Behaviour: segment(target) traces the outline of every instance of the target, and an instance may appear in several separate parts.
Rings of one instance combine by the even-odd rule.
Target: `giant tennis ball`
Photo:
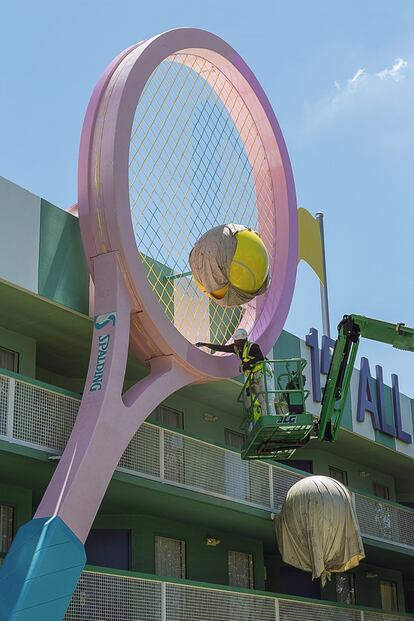
[[[214,299],[222,306],[232,306],[246,303],[257,294],[262,294],[267,289],[269,282],[269,262],[267,250],[258,233],[242,225],[236,224],[229,224],[216,227],[206,232],[195,244],[190,254],[189,260],[194,280],[203,293]]]
[[[228,276],[230,284],[244,292],[253,294],[258,291],[262,286],[268,274],[269,264],[268,256],[266,248],[258,233],[248,229],[237,232],[235,236],[237,244],[233,258],[231,262]]]

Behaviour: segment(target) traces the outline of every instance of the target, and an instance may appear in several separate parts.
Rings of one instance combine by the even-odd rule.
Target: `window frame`
[[[242,446],[244,443],[246,438],[245,434],[242,433],[229,428],[224,428],[224,440],[226,447],[237,450],[237,451],[241,451]],[[227,440],[229,435],[233,435],[233,436],[238,438],[241,442],[241,446],[236,446]]]
[[[357,605],[357,600],[356,583],[355,574],[348,572],[339,572],[335,574],[335,582],[336,602],[346,605]],[[337,580],[339,576],[345,577],[349,582],[349,586],[348,591],[351,595],[351,600],[353,601],[347,602],[343,601],[338,598]]]
[[[373,488],[374,494],[377,498],[381,498],[383,500],[390,500],[390,491],[388,486],[374,481],[373,484]],[[382,489],[385,493],[385,495],[379,494],[378,493],[379,489]]]
[[[242,550],[227,549],[227,572],[228,582],[229,586],[240,588],[246,588],[254,590],[255,586],[255,573],[254,558],[254,554],[250,552],[240,551]],[[248,572],[249,570],[248,580],[249,586],[245,587],[244,585],[234,584],[230,583],[230,553],[234,553],[244,555],[248,558]]]
[[[381,578],[379,582],[380,597],[381,601],[381,606],[384,611],[399,612],[398,589],[398,585],[396,581],[383,579]],[[396,608],[386,608],[384,607],[382,587],[384,585],[393,587],[395,599]]]
[[[153,422],[171,429],[183,431],[185,426],[185,419],[184,412],[175,408],[161,404],[151,413],[152,419],[150,417],[149,422]],[[163,413],[174,413],[175,415],[179,415],[181,426],[177,426],[170,423],[164,421]],[[156,417],[160,414],[160,420]]]
[[[5,347],[2,345],[0,345],[0,352],[3,351],[10,354],[13,354],[14,360],[13,369],[8,369],[5,367],[0,367],[4,369],[12,372],[17,373],[19,372],[20,360],[20,355],[18,351]]]
[[[178,542],[181,544],[181,554],[182,554],[180,562],[184,564],[184,572],[182,572],[182,565],[181,568],[181,574],[180,579],[187,579],[188,572],[187,569],[188,565],[187,560],[187,550],[188,548],[186,539],[182,539],[177,537],[168,536],[164,534],[155,533],[154,536],[154,573],[159,576],[164,577],[177,578],[174,576],[166,576],[163,574],[157,574],[157,540],[166,539]]]
[[[12,544],[15,534],[15,525],[16,513],[14,505],[7,505],[0,502],[0,510],[3,508],[7,509],[11,511],[11,534],[10,543],[8,546],[6,551],[4,552],[1,551],[1,545],[0,548],[0,567],[3,562]],[[0,530],[0,543],[3,536]]]
[[[346,486],[348,486],[348,472],[339,468],[336,466],[329,465],[329,476],[339,482]],[[337,478],[334,474],[334,471],[338,473],[341,473],[341,479]]]

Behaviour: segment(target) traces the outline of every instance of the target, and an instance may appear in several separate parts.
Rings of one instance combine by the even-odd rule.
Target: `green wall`
[[[16,532],[18,528],[32,518],[32,490],[11,485],[0,484],[0,504],[13,507],[14,509],[14,532]]]
[[[161,516],[109,516],[99,515],[95,521],[94,528],[121,528],[131,530],[132,570],[151,574],[155,574],[155,536],[164,536],[186,541],[186,561],[187,579],[222,584],[228,584],[227,551],[232,550],[253,554],[254,559],[254,582],[255,588],[260,590],[264,589],[264,564],[262,542],[253,539],[240,537],[230,532],[194,525],[190,523],[176,522]],[[215,547],[207,546],[206,541],[208,536],[220,539],[221,543]]]
[[[362,563],[350,572],[354,575],[356,598],[356,605],[376,608],[381,609],[380,584],[381,580],[391,581],[397,584],[398,603],[399,611],[405,611],[405,606],[403,580],[401,572]],[[325,585],[321,592],[322,599],[337,601],[335,586],[335,575],[332,573],[332,580]],[[377,574],[377,577],[367,577],[367,573],[373,575]]]
[[[294,335],[286,331],[282,331],[282,332],[273,349],[272,355],[274,359],[281,359],[301,357],[300,344],[300,339]]]
[[[376,483],[387,486],[390,493],[390,500],[395,500],[395,482],[393,477],[378,470],[373,470],[370,465],[369,470],[370,476],[366,478],[360,477],[360,472],[368,469],[361,464],[355,461],[359,456],[350,456],[354,459],[347,459],[335,454],[334,452],[311,450],[302,451],[300,457],[304,459],[312,459],[314,473],[329,476],[329,467],[331,466],[347,472],[349,487],[355,488],[373,494],[374,490],[373,484]]]
[[[0,326],[0,346],[19,353],[19,365],[18,372],[24,376],[35,378],[36,358],[36,343],[34,339],[6,329]]]
[[[36,372],[36,378],[41,381],[54,386],[68,390],[72,392],[80,394],[83,390],[85,382],[85,378],[78,378],[66,377],[62,375],[57,374],[50,370],[37,367]]]
[[[73,216],[42,199],[40,217],[40,238],[38,291],[40,295],[51,299],[84,314],[88,314],[89,284],[89,274],[83,251],[79,227],[79,220]]]
[[[223,410],[218,407],[214,408],[208,405],[204,405],[202,401],[187,398],[179,392],[162,403],[172,408],[182,411],[184,414],[184,431],[201,439],[208,442],[212,442],[221,445],[225,445],[225,429],[230,429],[236,432],[241,433],[240,425],[242,421],[242,416],[241,407],[239,416]],[[203,418],[204,413],[212,414],[217,416],[217,421],[213,422],[206,422]]]

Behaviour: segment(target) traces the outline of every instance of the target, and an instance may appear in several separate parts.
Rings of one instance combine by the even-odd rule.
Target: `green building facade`
[[[384,406],[379,408],[378,391],[383,389],[368,371],[363,378],[355,371],[342,431],[336,444],[311,442],[288,462],[247,462],[240,459],[242,411],[237,399],[241,386],[237,379],[184,388],[161,405],[140,428],[121,460],[108,489],[86,545],[88,562],[66,618],[73,620],[222,620],[359,619],[373,620],[409,618],[414,609],[414,401],[401,393],[397,407],[388,386],[383,386]],[[89,359],[92,325],[89,315],[90,283],[82,248],[77,218],[0,178],[0,209],[4,217],[0,235],[0,560],[4,558],[18,528],[33,516],[71,431],[80,402]],[[334,575],[324,588],[308,574],[283,563],[276,542],[274,522],[290,486],[310,473],[327,475],[342,481],[352,491],[367,558],[352,572]],[[323,384],[327,343],[317,342],[315,330],[306,340],[284,332],[269,355],[275,358],[303,357],[308,360],[307,379],[310,412],[318,413],[318,379]],[[125,383],[129,386],[147,373],[145,367],[130,356]],[[399,405],[400,419],[395,414]]]

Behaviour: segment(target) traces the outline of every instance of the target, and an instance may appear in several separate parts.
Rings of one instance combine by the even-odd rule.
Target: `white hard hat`
[[[248,338],[248,334],[246,330],[243,328],[238,328],[235,332],[233,336],[233,340],[235,341],[240,340],[244,340]]]

